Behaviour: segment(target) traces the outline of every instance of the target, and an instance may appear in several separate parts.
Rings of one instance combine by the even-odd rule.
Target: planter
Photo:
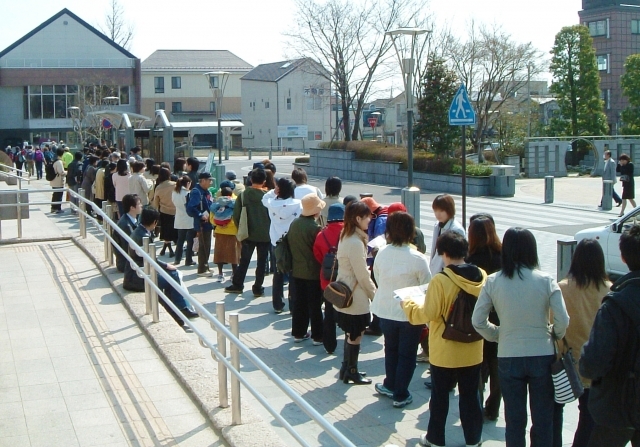
[[[408,186],[407,171],[401,168],[401,163],[366,160],[356,160],[354,152],[322,149],[310,149],[310,165],[306,169],[310,175],[322,177],[337,176],[345,180],[357,181],[376,184],[403,187]],[[462,194],[461,176],[418,172],[414,172],[414,184],[423,190],[458,194]],[[467,194],[471,196],[487,196],[492,194],[492,177],[473,177],[467,176],[466,180],[467,186]],[[499,190],[501,196],[514,196],[502,186]],[[515,180],[512,175],[513,181],[510,185],[514,185]],[[502,176],[497,176],[493,178],[502,178]],[[493,191],[497,191],[495,185]]]

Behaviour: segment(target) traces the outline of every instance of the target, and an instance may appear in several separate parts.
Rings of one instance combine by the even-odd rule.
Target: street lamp
[[[73,129],[77,134],[78,142],[83,142],[82,135],[82,131],[80,113],[80,108],[76,106],[67,107],[68,113],[69,111],[69,116],[72,121],[73,125]]]
[[[375,119],[371,122],[373,123],[372,128],[373,126],[373,137],[374,141],[378,141],[376,139],[376,126],[377,128],[379,121],[380,123],[381,112],[376,111],[376,112],[371,113],[371,116]]]
[[[217,144],[218,148],[219,164],[222,164],[222,149],[224,145],[224,138],[222,137],[221,126],[221,115],[223,98],[226,85],[230,73],[223,71],[217,71],[213,72],[203,73],[207,78],[210,90],[211,89],[216,104],[217,128]],[[225,160],[229,160],[229,155],[228,150],[225,150]]]
[[[402,200],[408,210],[414,217],[416,226],[419,226],[420,212],[420,190],[413,186],[413,109],[414,105],[413,84],[413,76],[415,69],[415,60],[414,58],[417,36],[425,34],[431,34],[430,30],[415,28],[399,28],[387,32],[384,34],[390,36],[399,61],[402,73],[405,90],[407,117],[407,143],[408,157],[407,161],[408,169],[408,186],[402,190]],[[403,45],[398,45],[398,39]]]

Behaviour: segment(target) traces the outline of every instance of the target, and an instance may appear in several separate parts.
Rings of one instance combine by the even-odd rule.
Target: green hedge
[[[470,176],[489,176],[492,174],[492,170],[489,165],[482,164],[478,164],[466,163],[466,174]],[[462,165],[454,165],[453,168],[453,174],[462,174]]]

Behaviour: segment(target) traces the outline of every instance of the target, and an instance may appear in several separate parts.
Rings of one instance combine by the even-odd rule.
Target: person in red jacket
[[[317,234],[313,248],[314,256],[322,266],[325,255],[332,249],[336,252],[341,232],[344,225],[344,216],[345,206],[341,203],[336,203],[329,206],[327,218],[327,226]],[[335,350],[337,346],[336,331],[336,325],[334,317],[334,309],[332,304],[325,300],[325,312],[323,322],[323,344],[325,349],[328,354],[332,354]],[[320,273],[320,284],[323,291],[331,281],[324,276],[322,267]]]

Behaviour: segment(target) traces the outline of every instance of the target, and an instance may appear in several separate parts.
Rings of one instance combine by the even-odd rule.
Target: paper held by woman
[[[409,300],[413,301],[418,304],[422,304],[425,300],[428,283],[418,286],[414,286],[398,289],[393,291],[395,299],[399,301]]]

